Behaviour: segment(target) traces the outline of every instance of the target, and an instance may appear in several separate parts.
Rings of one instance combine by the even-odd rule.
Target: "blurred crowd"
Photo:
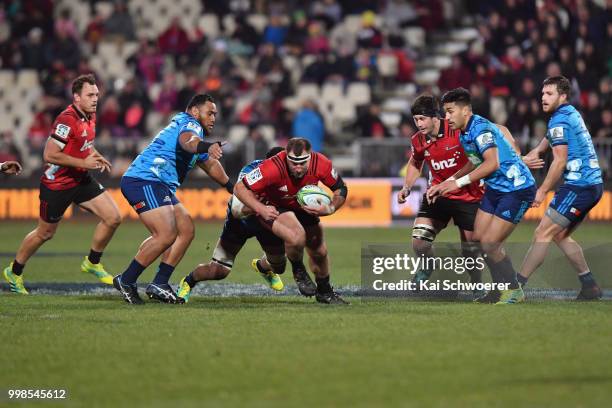
[[[216,133],[221,137],[236,123],[248,129],[225,161],[231,173],[235,173],[247,154],[261,156],[270,144],[281,144],[292,135],[309,137],[318,151],[347,142],[336,138],[340,132],[351,137],[408,138],[415,130],[407,110],[395,127],[382,120],[381,105],[395,85],[413,83],[416,68],[424,50],[412,47],[400,33],[407,27],[421,27],[431,42],[434,33],[454,28],[462,16],[470,16],[481,38],[472,42],[468,50],[452,57],[452,65],[441,72],[437,85],[420,87],[416,91],[440,92],[463,85],[473,93],[475,111],[506,124],[525,147],[533,136],[542,136],[546,126],[539,103],[540,84],[545,76],[562,74],[571,78],[576,92],[573,101],[582,111],[593,138],[612,140],[612,99],[611,86],[612,7],[605,8],[594,1],[574,0],[551,1],[513,0],[464,1],[420,0],[214,1],[202,0],[203,11],[217,15],[222,33],[225,15],[233,15],[236,27],[230,35],[211,35],[204,26],[183,27],[179,18],[169,19],[167,26],[156,38],[139,36],[136,19],[123,1],[115,1],[108,17],[97,13],[96,0],[88,1],[93,18],[80,30],[70,8],[59,9],[53,0],[0,0],[0,70],[36,69],[43,91],[26,138],[30,155],[40,155],[55,116],[70,102],[69,82],[78,74],[93,72],[100,78],[102,97],[98,107],[97,147],[113,161],[115,175],[120,176],[132,159],[173,113],[183,110],[190,97],[198,91],[214,95],[220,113]],[[358,107],[353,119],[332,131],[315,100],[304,100],[293,110],[282,102],[296,93],[297,84],[351,83],[357,81],[365,83],[372,89],[372,101]],[[91,60],[103,42],[139,43],[125,61],[132,74],[126,80],[109,77],[91,67]],[[354,37],[329,35],[346,16],[360,14],[360,26]],[[0,160],[21,159],[10,132],[0,134]],[[398,67],[392,78],[382,78],[376,59],[383,55],[394,55]],[[259,30],[247,20],[251,12],[268,16],[264,30]],[[283,63],[289,56],[308,63],[297,74]]]

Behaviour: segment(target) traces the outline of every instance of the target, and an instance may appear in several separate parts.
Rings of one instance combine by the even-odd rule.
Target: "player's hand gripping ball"
[[[296,198],[301,207],[306,207],[317,208],[323,206],[327,206],[331,204],[331,199],[329,195],[322,189],[316,185],[306,185],[299,190],[296,196]]]

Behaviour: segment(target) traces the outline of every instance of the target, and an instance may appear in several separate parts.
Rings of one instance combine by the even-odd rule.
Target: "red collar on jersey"
[[[73,103],[71,105],[73,109],[82,120],[88,121],[90,120],[90,116],[89,116],[84,113]]]

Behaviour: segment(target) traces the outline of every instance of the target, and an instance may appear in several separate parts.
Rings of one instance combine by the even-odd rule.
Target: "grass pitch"
[[[582,303],[559,301],[536,301],[508,307],[416,300],[382,300],[368,301],[352,298],[350,307],[326,307],[300,297],[194,297],[187,306],[150,304],[137,308],[128,307],[115,295],[60,296],[34,295],[26,297],[0,292],[0,340],[4,348],[0,356],[0,406],[36,406],[38,402],[8,403],[6,389],[67,389],[68,399],[44,404],[79,407],[194,406],[313,406],[562,407],[608,406],[612,397],[612,302]],[[87,251],[94,224],[69,222],[61,225],[57,237],[26,265],[25,282],[91,282],[90,278],[79,271],[79,263]],[[335,285],[359,284],[360,242],[409,242],[409,228],[382,229],[336,229],[327,231]],[[127,223],[121,227],[103,258],[108,269],[117,273],[127,265],[146,233],[141,224]],[[208,261],[221,225],[198,224],[198,236],[173,277],[175,283],[198,262]],[[35,224],[3,222],[0,228],[1,262],[5,266],[22,238]],[[238,283],[259,283],[258,277],[248,269],[249,260],[260,253],[254,241],[241,254],[228,281]],[[611,234],[611,226],[590,224],[581,229],[576,238],[605,241]],[[528,241],[535,225],[523,224],[512,237],[517,241]],[[439,238],[453,241],[457,233],[450,229]],[[150,268],[142,280],[150,280],[155,268]]]

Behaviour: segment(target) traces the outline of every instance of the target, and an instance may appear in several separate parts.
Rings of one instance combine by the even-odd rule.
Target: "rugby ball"
[[[329,205],[332,201],[329,195],[322,189],[316,185],[306,185],[299,190],[296,196],[298,203],[303,207],[313,207],[315,208],[324,205]]]

